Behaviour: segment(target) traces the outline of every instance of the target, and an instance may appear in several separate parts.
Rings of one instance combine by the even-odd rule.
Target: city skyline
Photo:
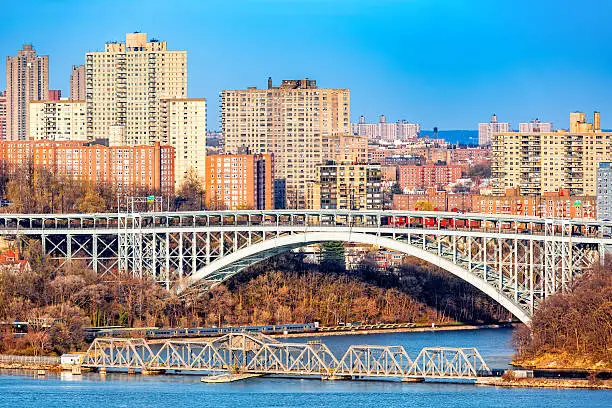
[[[16,17],[25,5],[9,3],[5,7],[6,22],[0,29],[3,40],[0,50],[5,56],[13,55],[26,43],[32,43],[39,55],[49,55],[49,89],[60,89],[68,96],[72,65],[84,64],[85,52],[100,51],[106,41],[121,40],[126,32],[140,31],[172,44],[172,49],[188,51],[189,97],[203,97],[211,101],[208,116],[209,129],[219,129],[219,109],[216,102],[222,89],[264,88],[268,76],[278,79],[312,77],[323,87],[352,89],[352,123],[362,115],[372,122],[382,113],[392,122],[402,119],[421,124],[422,129],[474,129],[494,113],[514,127],[536,118],[554,123],[557,128],[567,128],[566,117],[568,111],[612,111],[605,90],[612,85],[612,79],[606,74],[612,58],[606,45],[611,36],[605,30],[605,17],[612,6],[602,1],[593,1],[582,11],[589,14],[589,24],[580,30],[565,30],[564,23],[576,21],[574,3],[544,1],[534,4],[523,1],[489,3],[482,1],[471,2],[421,1],[360,1],[354,2],[294,1],[292,8],[272,0],[225,4],[188,2],[169,8],[161,1],[148,2],[146,8],[139,4],[117,4],[110,15],[104,2],[28,2],[30,18],[25,21]],[[92,30],[90,16],[100,16]],[[534,22],[528,15],[547,16]],[[6,89],[5,78],[0,78],[0,89]],[[611,128],[605,116],[602,128]],[[231,21],[221,17],[232,14]]]

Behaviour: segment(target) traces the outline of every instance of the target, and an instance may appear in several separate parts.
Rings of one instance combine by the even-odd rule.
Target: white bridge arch
[[[119,274],[131,273],[137,276],[150,276],[167,287],[180,292],[193,285],[212,286],[227,279],[246,267],[276,254],[312,243],[330,241],[356,242],[380,246],[418,257],[445,269],[475,286],[496,300],[521,320],[527,322],[538,304],[552,293],[569,290],[574,279],[593,264],[602,261],[606,251],[612,244],[612,222],[589,220],[568,220],[481,214],[464,214],[437,212],[389,211],[293,210],[245,211],[220,211],[45,215],[15,214],[0,214],[0,237],[17,240],[23,247],[37,241],[43,254],[60,265],[67,262],[84,262],[95,271],[111,280]]]
[[[312,244],[334,241],[366,244],[385,248],[419,258],[442,268],[469,283],[496,301],[523,322],[528,322],[531,318],[522,307],[496,287],[476,274],[471,272],[448,259],[439,256],[416,246],[389,238],[373,235],[348,231],[339,232],[308,232],[280,237],[258,243],[239,250],[215,261],[190,276],[178,289],[180,291],[199,282],[208,280],[217,281],[221,275],[225,279],[238,273],[247,267],[272,256],[297,248]]]

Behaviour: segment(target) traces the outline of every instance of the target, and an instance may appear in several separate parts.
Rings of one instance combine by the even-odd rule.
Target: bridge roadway
[[[606,251],[612,244],[610,236],[612,222],[579,219],[571,220],[496,215],[435,212],[391,211],[281,210],[264,211],[246,210],[242,211],[220,211],[30,215],[26,214],[0,214],[0,236],[17,239],[22,246],[37,244],[40,250],[59,265],[69,262],[82,262],[109,279],[116,279],[119,274],[131,273],[137,276],[150,276],[177,293],[184,294],[193,288],[209,288],[229,278],[248,266],[283,252],[326,241],[352,242],[386,248],[417,257],[447,270],[486,293],[524,322],[528,322],[536,306],[549,294],[568,290],[574,279],[595,263],[602,262]]]
[[[210,341],[189,341],[169,340],[159,344],[151,344],[143,339],[126,339],[122,338],[104,339],[99,338],[94,341],[84,356],[82,367],[98,370],[121,370],[131,372],[177,372],[217,374],[223,372],[235,374],[251,374],[285,376],[301,376],[325,379],[359,379],[363,378],[394,379],[451,379],[474,380],[480,376],[491,375],[491,371],[475,348],[460,348],[438,347],[424,348],[413,361],[402,346],[353,345],[338,359],[325,344],[317,341],[305,343],[284,343],[262,334],[242,333],[231,333]]]

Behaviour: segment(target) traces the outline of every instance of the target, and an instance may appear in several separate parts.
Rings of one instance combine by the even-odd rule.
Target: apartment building
[[[228,154],[224,155],[211,155],[206,157],[206,199],[207,209],[274,209],[274,202],[273,159],[271,154]]]
[[[443,190],[439,190],[436,188],[430,187],[430,188],[413,192],[406,194],[393,194],[392,210],[398,210],[409,211],[418,210],[422,207],[423,203],[427,203],[431,210],[438,211],[462,211],[469,212],[472,208],[472,195],[465,193],[453,193]]]
[[[86,75],[85,65],[73,65],[70,77],[70,99],[82,101],[86,100]]]
[[[6,140],[7,136],[7,101],[5,92],[0,92],[0,140]]]
[[[571,195],[581,195],[594,196],[596,192],[597,171],[599,163],[612,160],[612,132],[601,132],[599,113],[594,114],[594,123],[586,123],[586,115],[582,113],[570,113],[570,131],[560,130],[553,132],[503,132],[495,134],[492,149],[492,192],[496,195],[503,195],[507,189],[519,188],[521,195],[540,195],[550,192],[556,192],[562,189],[569,191]]]
[[[154,39],[148,40],[146,33],[127,33],[125,42],[106,42],[104,51],[87,53],[85,67],[87,115],[87,133],[90,140],[108,138],[112,127],[120,127],[124,130],[113,129],[113,133],[123,133],[124,143],[130,145],[141,145],[154,143],[160,140],[160,127],[158,122],[160,115],[160,101],[164,99],[187,98],[187,51],[168,51],[166,42]]]
[[[405,120],[401,120],[394,123],[387,123],[385,115],[380,115],[378,123],[366,123],[364,116],[361,116],[358,123],[351,124],[351,132],[352,134],[365,137],[371,140],[383,140],[392,142],[396,140],[407,141],[414,140],[419,136],[420,130],[420,124],[414,123],[410,123]]]
[[[598,167],[597,174],[597,191],[596,195],[597,205],[597,219],[601,219],[612,220],[612,162],[601,162]]]
[[[505,122],[498,122],[497,114],[493,114],[489,123],[480,123],[478,129],[478,142],[479,146],[487,146],[491,145],[492,141],[492,137],[494,133],[503,132],[510,132],[510,124]]]
[[[368,143],[366,138],[358,136],[339,134],[340,135],[335,135],[329,138],[330,142],[330,146],[329,159],[339,163],[366,163],[367,161]]]
[[[29,101],[29,130],[28,135],[30,140],[37,140],[46,139],[58,141],[76,140],[87,141],[86,116],[86,105],[85,101],[65,100]]]
[[[527,123],[519,123],[519,132],[525,133],[526,132],[553,132],[553,127],[552,123],[548,122],[541,122],[538,118]]]
[[[98,144],[91,144],[80,141],[64,141],[39,140],[35,141],[0,141],[0,161],[12,166],[19,166],[30,162],[36,167],[44,167],[50,171],[65,175],[79,181],[93,183],[107,183],[117,187],[120,194],[130,194],[137,190],[142,189],[150,193],[158,192],[169,196],[174,194],[174,155],[172,147],[158,143],[150,146],[117,146],[109,147]]]
[[[269,77],[267,89],[250,88],[241,90],[222,90],[221,98],[222,133],[224,137],[226,153],[236,153],[242,148],[247,148],[254,154],[274,154],[274,173],[275,185],[286,190],[277,194],[286,197],[284,206],[288,208],[306,208],[305,192],[307,183],[315,179],[317,165],[323,163],[330,158],[334,143],[334,137],[341,134],[349,134],[350,126],[350,91],[346,89],[318,88],[315,80],[308,79],[292,80],[283,80],[279,86],[274,86]]]
[[[6,71],[7,125],[7,140],[26,140],[29,127],[29,120],[28,101],[48,99],[48,73],[49,63],[48,56],[38,56],[32,45],[26,43],[16,56],[6,58]]]
[[[315,209],[336,209],[367,210],[382,209],[383,205],[381,173],[381,165],[359,164],[342,164],[331,161],[325,164],[318,165],[316,169],[317,173],[316,181],[307,186],[308,208]]]
[[[597,200],[595,196],[570,196],[569,191],[564,189],[554,192],[547,192],[542,195],[535,196],[531,195],[522,195],[519,188],[513,188],[507,190],[503,196],[472,195],[472,212],[491,214],[532,216],[552,218],[595,218],[596,212],[598,205]]]
[[[462,177],[464,167],[457,165],[425,165],[423,166],[403,165],[398,167],[398,182],[401,188],[410,190],[417,189],[422,189],[443,187],[455,182]]]
[[[48,92],[47,98],[45,98],[46,100],[51,101],[59,101],[62,97],[62,95],[61,90],[51,90],[51,88]]]
[[[194,172],[203,183],[205,178],[206,159],[206,102],[205,98],[197,99],[161,99],[160,104],[160,118],[159,122],[161,142],[174,147],[175,161],[175,187],[179,188],[188,172]]]

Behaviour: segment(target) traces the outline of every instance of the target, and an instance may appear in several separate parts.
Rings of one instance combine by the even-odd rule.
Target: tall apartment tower
[[[190,172],[194,172],[203,183],[204,181],[206,160],[206,100],[202,98],[193,98],[189,99],[165,99],[161,100],[159,125],[161,130],[160,137],[162,143],[174,146],[175,164],[175,188],[179,188],[185,178]]]
[[[272,153],[274,157],[274,177],[277,188],[284,186],[285,191],[275,191],[276,198],[285,195],[285,204],[287,208],[305,208],[306,204],[305,193],[307,184],[316,179],[316,166],[328,160],[335,135],[348,134],[350,129],[350,89],[317,88],[316,81],[307,78],[298,80],[283,80],[279,86],[273,86],[271,77],[268,81],[268,89],[258,89],[253,87],[243,90],[225,90],[221,92],[222,106],[222,132],[225,140],[226,152],[237,153],[239,149],[247,147],[254,154]]]
[[[146,33],[127,33],[125,43],[113,42],[105,44],[105,50],[101,52],[90,52],[86,54],[86,75],[87,131],[89,139],[108,138],[112,128],[114,134],[121,133],[126,144],[135,145],[154,143],[160,139],[159,117],[161,99],[185,98],[187,94],[187,51],[169,51],[165,41],[152,40],[148,41]],[[117,127],[123,128],[120,132]]]
[[[7,109],[6,92],[0,92],[0,140],[6,140],[7,134]]]
[[[75,100],[84,101],[86,98],[86,86],[85,65],[72,65],[72,71],[70,77],[70,99]]]
[[[503,122],[498,122],[497,114],[493,114],[489,123],[480,123],[478,129],[478,140],[479,146],[487,146],[491,145],[492,141],[492,137],[493,133],[504,132],[510,131],[510,124]]]
[[[6,56],[6,74],[7,122],[7,140],[26,140],[28,136],[29,117],[28,108],[28,102],[47,99],[48,95],[48,69],[49,65],[48,56],[38,56],[32,45],[26,43],[16,56]]]

